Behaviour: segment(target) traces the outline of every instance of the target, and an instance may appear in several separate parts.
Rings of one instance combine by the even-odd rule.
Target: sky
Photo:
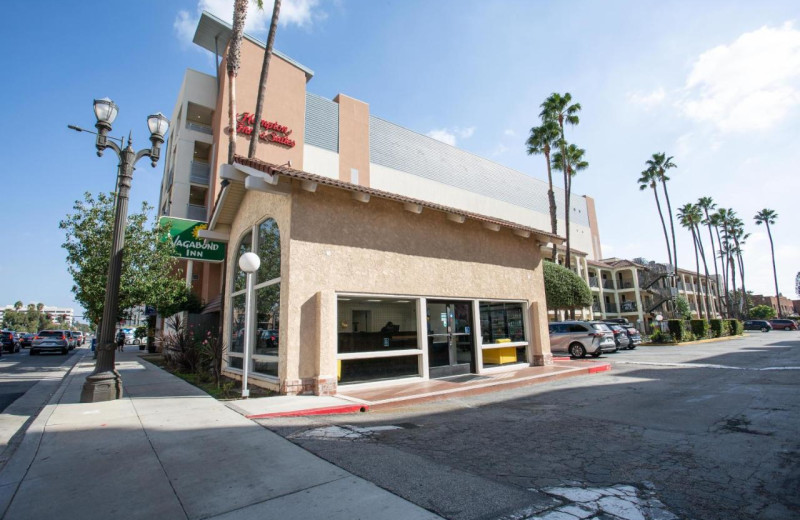
[[[585,149],[589,167],[573,180],[573,193],[595,197],[604,257],[666,259],[666,249],[651,191],[640,192],[636,181],[652,153],[665,151],[677,165],[668,184],[673,208],[705,196],[737,212],[751,235],[744,246],[747,288],[758,294],[774,294],[769,241],[764,227],[752,222],[756,212],[767,207],[779,213],[773,232],[780,292],[795,299],[794,278],[800,267],[797,200],[800,193],[800,10],[797,1],[547,0],[534,1],[284,0],[275,47],[314,71],[308,91],[330,98],[341,92],[369,103],[372,114],[545,180],[545,158],[527,155],[524,143],[531,127],[538,124],[539,104],[552,92],[569,92],[582,107],[579,125],[567,129],[567,140]],[[6,122],[0,129],[4,160],[2,175],[3,254],[0,258],[0,305],[21,301],[80,308],[74,301],[58,224],[84,192],[113,191],[117,163],[110,152],[98,159],[91,136],[66,129],[68,124],[93,128],[92,99],[108,96],[121,108],[111,134],[121,136],[131,132],[137,149],[148,145],[147,115],[160,111],[170,116],[186,67],[213,74],[213,55],[191,43],[195,24],[203,8],[229,20],[233,0],[62,1],[46,0],[6,4],[0,25],[8,43],[15,42],[5,55],[10,75],[0,88],[0,103]],[[143,159],[134,174],[130,208],[157,204],[163,161],[154,169]],[[694,269],[694,254],[690,232],[677,228],[679,266]],[[264,13],[251,6],[246,31],[265,41],[271,8]]]

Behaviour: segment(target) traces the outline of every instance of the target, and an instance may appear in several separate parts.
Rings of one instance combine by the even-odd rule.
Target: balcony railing
[[[605,306],[606,313],[616,313],[618,312],[616,303],[606,303]]]
[[[632,289],[635,287],[634,286],[633,282],[624,281],[626,282],[622,282],[619,287],[621,289]]]
[[[589,286],[592,287],[599,287],[599,282],[597,278],[591,277],[589,279]]]
[[[638,308],[636,302],[632,301],[625,301],[627,302],[622,302],[620,306],[621,308],[621,312],[637,312]]]
[[[196,184],[205,185],[209,185],[210,175],[210,165],[207,163],[199,161],[192,161],[190,168],[190,182]]]
[[[592,306],[592,311],[595,312],[601,312],[601,307],[599,303],[595,302]]]
[[[204,206],[189,204],[187,206],[187,218],[191,220],[206,221],[207,212],[207,208]]]
[[[603,286],[605,289],[609,289],[613,290],[615,288],[612,280],[604,280],[603,282]]]
[[[187,120],[186,125],[187,129],[207,134],[209,135],[213,135],[213,131],[211,127],[207,125],[196,123]]]

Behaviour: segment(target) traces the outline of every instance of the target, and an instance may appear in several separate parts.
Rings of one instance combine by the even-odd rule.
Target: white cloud
[[[664,88],[660,87],[650,93],[634,92],[627,93],[627,98],[630,103],[637,105],[648,111],[654,108],[663,102],[666,96]]]
[[[427,136],[452,146],[456,146],[456,136],[452,133],[451,133],[446,129],[433,129],[426,134]]]
[[[477,128],[473,126],[464,128],[456,126],[449,129],[448,128],[434,129],[430,130],[426,135],[432,138],[456,147],[458,139],[469,139],[474,133]]]
[[[495,157],[504,154],[509,148],[500,142],[491,153],[491,155]]]
[[[510,137],[514,137],[516,136],[516,132],[512,129],[505,129],[503,133],[505,134],[503,135]]]
[[[199,17],[204,10],[231,24],[234,3],[230,0],[199,0],[194,14],[184,10],[179,11],[173,24],[178,37],[182,41],[188,43],[192,41]],[[310,27],[314,22],[325,18],[325,13],[318,8],[321,0],[283,0],[279,17],[279,25],[283,27],[290,25],[295,25],[299,27]],[[264,0],[264,9],[260,10],[253,3],[249,4],[244,31],[263,41],[266,40],[266,36],[272,16],[272,3]]]
[[[701,54],[695,62],[686,82],[684,98],[677,105],[687,117],[696,121],[712,123],[722,132],[731,132],[768,129],[780,122],[800,103],[800,31],[794,29],[791,21],[778,28],[763,27],[755,31],[743,34],[729,45],[720,45]]]

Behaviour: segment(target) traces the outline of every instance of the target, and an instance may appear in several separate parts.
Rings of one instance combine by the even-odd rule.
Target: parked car
[[[605,335],[614,340],[614,333],[607,323],[600,321],[592,321],[588,323],[597,331],[605,334]],[[615,340],[613,345],[607,344],[609,343],[601,344],[602,350],[604,352],[617,352],[619,348]]]
[[[743,330],[759,330],[763,332],[769,332],[772,328],[770,322],[765,320],[748,320],[743,323]]]
[[[44,330],[39,332],[33,340],[30,350],[30,355],[37,355],[44,351],[58,351],[62,354],[67,354],[70,349],[67,331],[61,330]]]
[[[626,349],[630,348],[631,342],[626,329],[621,325],[613,323],[607,323],[606,321],[606,325],[613,331],[614,337],[615,342],[618,349]]]
[[[624,327],[630,339],[630,343],[628,347],[629,351],[630,350],[634,349],[641,344],[642,340],[641,334],[635,327],[631,326]]]
[[[258,347],[272,350],[278,348],[279,340],[278,331],[271,329],[265,329],[260,332],[259,343]]]
[[[66,337],[68,342],[68,346],[69,350],[73,350],[77,345],[77,337],[76,337],[74,332],[72,331],[67,330],[63,331]]]
[[[584,357],[588,354],[598,358],[606,349],[612,351],[617,348],[613,338],[613,334],[605,324],[582,321],[564,321],[562,322],[553,322],[549,324],[551,351],[556,352],[567,352],[573,357]]]
[[[0,350],[12,353],[20,351],[20,342],[18,334],[14,331],[0,331]]]
[[[774,319],[769,321],[773,329],[780,330],[787,330],[785,331],[794,330],[798,330],[797,324],[794,320],[786,319]]]
[[[84,334],[80,331],[74,331],[73,333],[76,337],[76,342],[77,346],[80,346],[84,344],[85,340]]]
[[[21,335],[20,340],[20,346],[24,348],[28,348],[31,346],[33,338],[37,335],[36,334],[30,333],[25,333]]]

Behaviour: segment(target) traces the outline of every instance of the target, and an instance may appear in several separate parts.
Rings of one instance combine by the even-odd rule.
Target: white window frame
[[[481,347],[476,349],[476,357],[478,352],[480,352],[479,359],[476,359],[476,373],[481,374],[506,371],[513,367],[519,367],[530,366],[531,362],[530,339],[530,328],[528,312],[530,304],[528,300],[508,299],[475,299],[474,307],[476,316],[476,344]],[[481,329],[480,304],[484,302],[489,303],[518,303],[522,305],[522,316],[525,341],[501,343],[483,343]],[[485,367],[483,363],[483,351],[504,348],[516,348],[525,346],[525,360],[499,366]]]

